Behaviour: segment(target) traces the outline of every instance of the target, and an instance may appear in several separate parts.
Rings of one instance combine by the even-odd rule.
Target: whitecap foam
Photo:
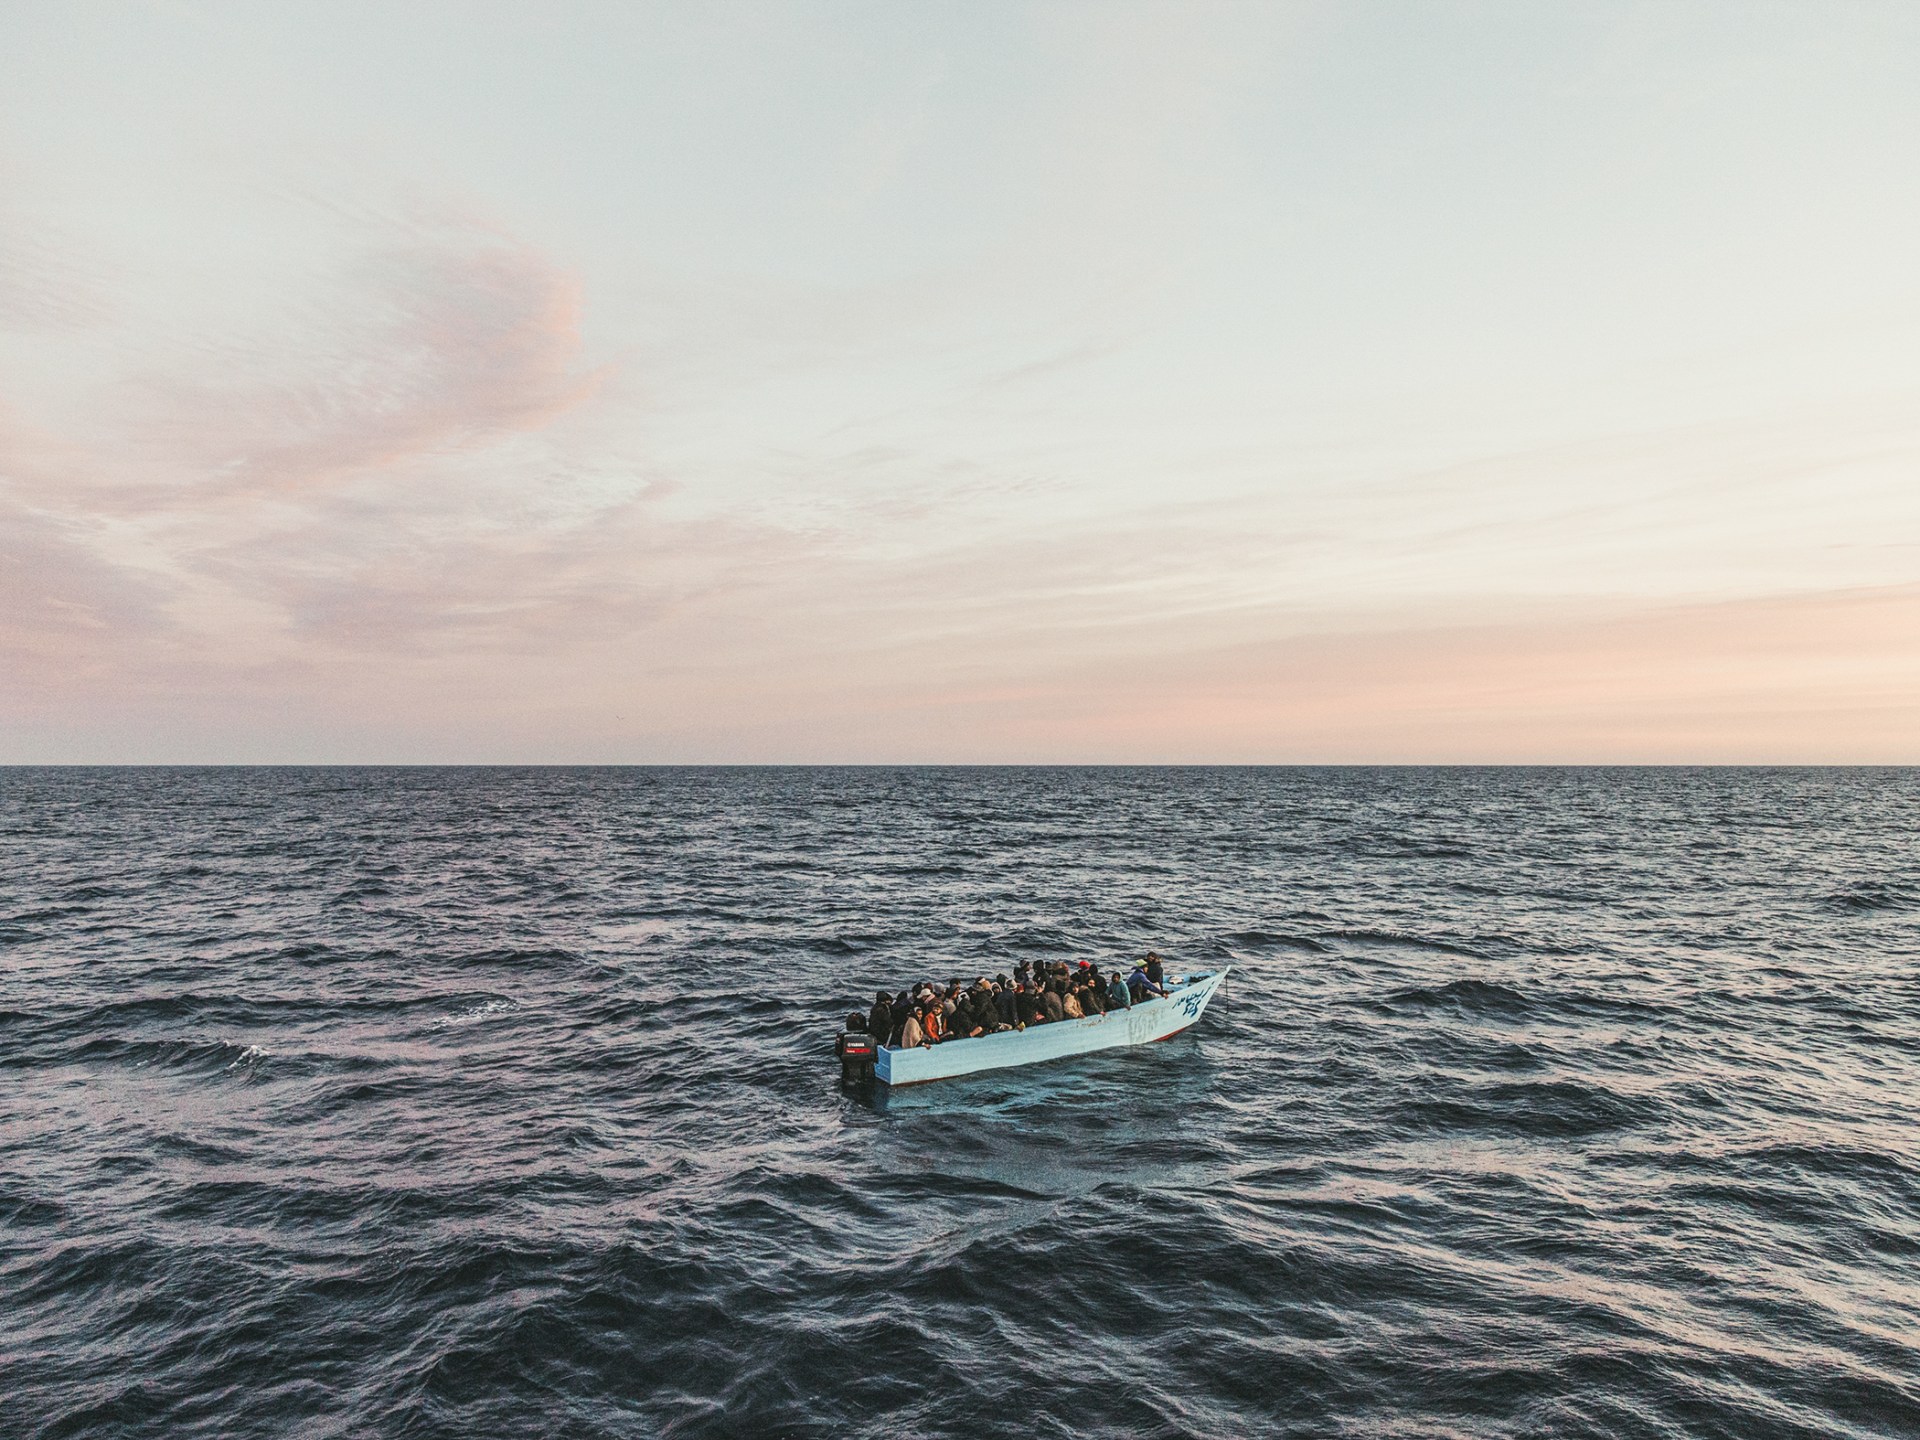
[[[491,1015],[519,1009],[516,1002],[503,999],[492,999],[462,1011],[442,1017],[434,1022],[436,1028],[448,1028],[475,1023]]]

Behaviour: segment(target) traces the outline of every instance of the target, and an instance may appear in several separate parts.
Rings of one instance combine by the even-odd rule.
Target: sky
[[[1917,763],[1920,755],[1920,11],[1907,0],[1299,3],[432,3],[0,0],[0,762]]]

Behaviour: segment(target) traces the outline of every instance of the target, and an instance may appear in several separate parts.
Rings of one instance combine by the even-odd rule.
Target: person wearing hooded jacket
[[[1097,970],[1093,970],[1079,988],[1082,1007],[1088,1016],[1096,1016],[1103,1015],[1107,1008],[1105,986],[1101,983]]]
[[[991,1020],[983,1018],[981,1012],[981,991],[963,991],[957,999],[950,1023],[951,1037],[955,1039],[973,1038],[991,1028]]]
[[[898,1047],[908,1049],[921,1047],[927,1043],[925,1035],[918,1019],[910,1010],[904,1020]]]
[[[894,999],[891,1006],[892,1026],[890,1044],[896,1047],[900,1046],[905,1020],[913,1013],[914,1005],[909,991],[903,989]]]

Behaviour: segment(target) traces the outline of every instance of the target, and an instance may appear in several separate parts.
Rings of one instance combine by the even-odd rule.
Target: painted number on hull
[[[1180,1002],[1180,1008],[1189,1020],[1196,1018],[1204,999],[1202,994],[1194,994],[1184,997]]]

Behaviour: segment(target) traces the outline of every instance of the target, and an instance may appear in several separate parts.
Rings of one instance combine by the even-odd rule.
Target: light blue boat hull
[[[1165,997],[1099,1016],[1065,1021],[911,1049],[879,1048],[874,1075],[881,1082],[894,1087],[1036,1063],[1116,1047],[1136,1045],[1165,1039],[1195,1024],[1232,967],[1198,976]]]

